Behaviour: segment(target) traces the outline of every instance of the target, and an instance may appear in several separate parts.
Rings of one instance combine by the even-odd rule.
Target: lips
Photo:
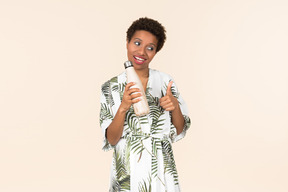
[[[144,58],[139,56],[133,56],[134,60],[136,64],[143,64],[147,59]]]

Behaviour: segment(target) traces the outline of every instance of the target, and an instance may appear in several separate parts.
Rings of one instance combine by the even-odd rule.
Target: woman
[[[143,85],[150,109],[150,114],[140,117],[136,116],[132,107],[133,103],[139,102],[141,94],[139,89],[131,87],[134,83],[126,83],[126,73],[124,72],[108,81],[102,85],[100,123],[104,136],[104,150],[114,149],[111,176],[110,191],[130,191],[173,192],[180,191],[177,173],[172,150],[171,143],[183,138],[190,125],[190,119],[188,115],[186,106],[170,76],[164,73],[149,68],[149,64],[153,59],[157,52],[161,50],[166,39],[165,30],[163,26],[158,22],[152,19],[146,18],[140,18],[132,23],[127,32],[127,52],[128,60],[132,61],[135,70]]]

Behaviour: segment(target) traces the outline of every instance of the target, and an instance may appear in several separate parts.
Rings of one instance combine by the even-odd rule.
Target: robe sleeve
[[[99,117],[100,122],[100,126],[102,130],[103,138],[103,150],[106,151],[113,149],[113,147],[108,141],[106,135],[106,131],[108,127],[111,123],[113,119],[114,118],[112,109],[111,108],[111,99],[112,99],[110,87],[110,83],[108,80],[107,82],[103,84],[101,88],[101,92],[100,103],[101,103],[100,110],[100,119]]]
[[[189,128],[191,124],[191,120],[189,116],[188,108],[185,102],[179,92],[175,83],[175,82],[171,76],[169,81],[171,81],[172,79],[173,83],[171,89],[173,96],[176,97],[179,103],[180,108],[185,122],[183,130],[180,134],[177,134],[176,128],[171,121],[171,126],[170,137],[173,143],[185,137],[186,133]]]

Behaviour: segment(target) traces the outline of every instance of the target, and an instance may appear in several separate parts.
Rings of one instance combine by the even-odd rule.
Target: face
[[[149,68],[149,64],[152,60],[156,53],[157,43],[158,42],[155,36],[149,32],[144,30],[140,30],[135,32],[130,41],[131,42],[127,42],[127,52],[128,60],[132,61],[135,70],[140,70]]]

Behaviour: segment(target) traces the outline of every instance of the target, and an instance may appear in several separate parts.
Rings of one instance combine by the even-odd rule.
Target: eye
[[[135,41],[134,43],[136,46],[140,46],[141,43],[139,41]]]
[[[150,51],[153,51],[154,49],[154,47],[153,46],[149,46],[146,48]]]

